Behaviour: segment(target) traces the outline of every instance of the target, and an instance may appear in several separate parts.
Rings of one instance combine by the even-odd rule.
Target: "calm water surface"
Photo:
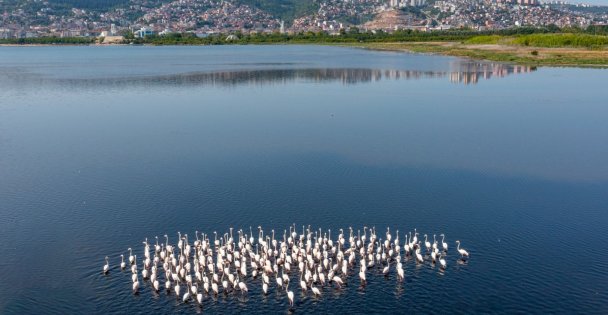
[[[608,247],[604,238],[608,221],[608,70],[533,68],[442,57],[312,46],[228,47],[0,47],[0,314],[82,314],[197,312],[285,313],[290,310],[284,293],[262,296],[259,284],[250,286],[250,295],[205,298],[204,307],[180,303],[165,293],[153,294],[146,283],[138,297],[130,294],[131,278],[115,269],[107,276],[100,274],[104,256],[109,255],[114,269],[126,249],[156,235],[216,231],[260,225],[282,231],[293,223],[326,229],[371,226],[434,234],[445,232],[451,247],[446,271],[405,262],[406,282],[369,276],[369,286],[360,289],[355,274],[343,290],[325,289],[322,299],[296,293],[295,313],[398,312],[435,313],[608,313]],[[460,239],[472,255],[467,264],[456,263],[455,240]]]

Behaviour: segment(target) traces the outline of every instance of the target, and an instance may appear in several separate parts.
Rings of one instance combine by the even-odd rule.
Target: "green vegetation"
[[[574,47],[599,48],[608,45],[608,36],[600,35],[576,34],[535,34],[531,35],[527,35],[513,38],[513,43],[526,46],[543,47]]]
[[[331,35],[324,32],[302,32],[295,34],[266,33],[256,34],[243,34],[239,32],[234,33],[239,39],[228,42],[224,41],[228,34],[216,34],[203,38],[199,38],[190,33],[178,34],[173,34],[165,36],[149,36],[143,39],[133,39],[129,41],[138,44],[165,45],[210,45],[233,44],[264,44],[287,43],[317,43],[321,44],[332,43],[383,43],[406,42],[458,42],[469,45],[517,45],[535,47],[581,47],[598,49],[608,45],[608,36],[602,35],[593,35],[582,33],[550,34],[547,29],[537,28],[522,28],[481,32],[469,30],[451,30],[426,32],[410,30],[402,30],[391,33],[381,32],[360,32],[358,28],[353,28],[348,31],[342,30],[339,35]]]
[[[134,39],[130,42],[137,44],[166,45],[209,45],[232,44],[262,44],[285,43],[333,43],[404,42],[431,42],[454,41],[465,41],[475,37],[486,35],[503,36],[509,36],[526,34],[546,33],[550,31],[545,28],[531,28],[524,27],[520,28],[481,32],[467,29],[461,29],[425,32],[414,30],[401,30],[390,33],[380,31],[374,32],[362,32],[356,28],[341,31],[339,35],[333,35],[323,32],[302,32],[294,34],[267,33],[253,34],[243,34],[239,32],[233,33],[240,39],[226,43],[225,39],[229,34],[217,34],[199,39],[192,33],[172,34],[165,36],[149,36],[143,39]]]
[[[608,25],[592,25],[594,26],[589,26],[585,31],[585,33],[596,35],[608,35]]]
[[[503,37],[499,35],[484,35],[480,36],[476,36],[469,39],[464,42],[467,44],[498,44],[499,40],[501,40]]]
[[[463,42],[466,44],[491,44],[514,45],[537,47],[578,47],[598,49],[608,45],[608,36],[604,35],[594,35],[579,33],[569,33],[561,34],[535,34],[511,36],[488,35],[480,36],[475,36]]]
[[[40,37],[38,38],[21,38],[17,39],[13,38],[9,39],[0,39],[0,44],[17,45],[84,45],[91,44],[95,43],[96,38],[84,37]]]

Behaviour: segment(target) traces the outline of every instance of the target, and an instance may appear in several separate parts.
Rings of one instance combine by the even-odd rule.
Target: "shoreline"
[[[364,43],[342,44],[340,46],[374,50],[429,54],[465,58],[476,60],[499,62],[531,66],[597,68],[608,68],[608,50],[602,48],[597,50],[582,48],[558,47],[553,48],[491,44],[465,44],[461,42],[394,42],[392,43]]]
[[[495,44],[467,44],[463,42],[447,41],[434,41],[432,42],[415,42],[339,43],[305,42],[288,42],[244,44],[227,44],[232,45],[310,45],[348,47],[381,51],[389,51],[450,56],[478,60],[534,66],[578,67],[591,68],[608,68],[608,49],[596,49],[561,47],[554,48]],[[142,44],[135,45],[125,44],[0,44],[0,47],[67,47],[80,46],[101,47],[124,46],[187,46],[194,47],[210,45],[164,45]]]

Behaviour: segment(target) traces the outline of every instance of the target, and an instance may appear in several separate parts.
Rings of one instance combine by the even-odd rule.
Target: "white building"
[[[158,34],[161,36],[169,35],[173,33],[169,28],[164,28],[166,29],[162,31]]]
[[[153,35],[153,31],[150,29],[146,27],[142,27],[141,29],[134,32],[134,36],[138,38],[144,38],[142,37]]]

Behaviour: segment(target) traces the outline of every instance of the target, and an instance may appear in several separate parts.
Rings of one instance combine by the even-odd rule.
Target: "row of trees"
[[[371,32],[363,32],[355,27],[348,30],[341,30],[339,35],[333,35],[323,32],[302,32],[294,34],[267,33],[253,34],[244,34],[240,32],[229,34],[215,34],[205,37],[198,37],[192,33],[174,33],[163,36],[154,35],[143,38],[135,38],[132,33],[125,34],[125,43],[160,45],[211,45],[234,44],[295,43],[350,43],[381,42],[410,42],[433,41],[459,41],[474,40],[485,35],[497,36],[509,36],[541,34],[579,34],[608,35],[608,26],[593,26],[585,29],[577,28],[567,28],[563,29],[553,26],[539,28],[533,27],[523,27],[499,30],[485,31],[477,31],[469,29],[460,29],[424,32],[415,30],[401,30],[390,33],[381,31]],[[41,37],[37,38],[0,39],[0,44],[91,44],[95,42],[95,38],[85,37],[73,37],[69,38],[53,37]],[[602,37],[598,38],[590,36],[563,37],[559,39],[551,39],[551,41],[562,40],[579,42],[583,40],[594,45],[601,45],[606,39]],[[530,40],[539,41],[541,37],[530,37]],[[228,40],[228,35],[235,35]],[[535,44],[529,41],[530,46]]]
[[[534,27],[522,27],[499,30],[483,31],[478,31],[470,29],[459,29],[436,31],[401,30],[389,33],[381,31],[369,32],[363,32],[355,27],[348,30],[341,30],[339,35],[332,35],[325,32],[302,32],[294,34],[267,33],[253,34],[244,34],[240,32],[230,33],[237,36],[227,40],[228,34],[216,34],[201,38],[191,33],[176,33],[163,36],[154,35],[139,39],[129,39],[128,41],[137,44],[168,45],[205,45],[283,43],[333,43],[398,42],[445,41],[463,41],[478,36],[486,35],[507,36],[556,33],[590,33],[604,34],[608,31],[608,27],[599,27],[595,29],[588,29],[570,28],[562,29],[552,26],[538,28]]]
[[[30,45],[50,45],[54,44],[61,45],[84,45],[91,44],[95,43],[96,39],[88,37],[38,37],[36,38],[20,38],[0,39],[0,44]]]

